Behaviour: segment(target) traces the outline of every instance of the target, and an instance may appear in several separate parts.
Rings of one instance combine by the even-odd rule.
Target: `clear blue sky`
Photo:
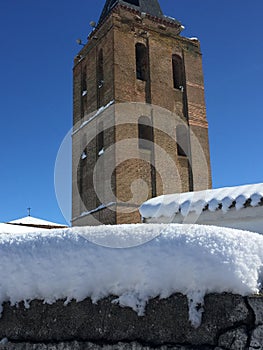
[[[85,39],[90,30],[89,21],[98,19],[105,0],[54,0],[10,0],[0,2],[0,30],[1,54],[0,58],[1,82],[1,101],[0,105],[1,125],[1,139],[0,221],[6,221],[27,215],[27,206],[32,206],[32,215],[59,222],[65,222],[57,204],[54,187],[54,168],[57,152],[62,141],[72,124],[72,61],[79,49],[75,41],[79,37]],[[219,0],[160,0],[163,12],[180,20],[186,28],[182,35],[190,37],[196,36],[200,39],[202,47],[210,141],[213,181],[213,187],[262,182],[262,133],[263,127],[262,98],[263,65],[262,22],[263,4],[262,0]]]

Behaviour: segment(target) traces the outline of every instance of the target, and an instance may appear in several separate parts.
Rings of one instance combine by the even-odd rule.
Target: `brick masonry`
[[[72,211],[73,225],[87,225],[94,221],[89,215],[79,216],[84,212],[92,211],[101,205],[113,202],[120,204],[124,202],[132,208],[138,206],[130,214],[119,211],[120,205],[115,206],[116,212],[111,209],[99,210],[100,214],[91,214],[103,223],[117,224],[122,223],[141,222],[137,210],[142,201],[154,196],[168,193],[211,188],[211,177],[208,132],[204,94],[204,86],[201,55],[199,42],[181,37],[177,26],[168,22],[164,24],[149,15],[140,20],[136,11],[118,5],[98,28],[92,33],[87,44],[75,58],[74,67],[74,130],[76,131],[82,123],[88,120],[99,107],[107,105],[111,101],[115,101],[115,107],[101,114],[73,135],[73,193],[72,197],[73,207]],[[138,142],[131,144],[125,140],[138,139],[138,121],[141,116],[147,116],[153,124],[153,139],[155,146],[149,155],[139,149]],[[138,43],[144,44],[148,51],[148,78],[144,81],[136,79],[136,68],[135,45]],[[176,138],[176,126],[182,123],[190,126],[189,144],[191,151],[187,158],[178,156]],[[100,162],[101,167],[98,176],[94,176],[94,168],[98,161],[98,142],[99,122],[104,123],[104,148],[113,146],[110,158]],[[172,54],[181,57],[184,68],[184,90],[174,89],[173,80]],[[98,69],[101,52],[103,52],[103,84],[98,88],[98,76],[102,74]],[[137,192],[142,196],[134,195],[132,186],[138,184],[138,180],[147,185],[148,189],[138,187]],[[87,148],[87,158],[81,159],[82,147]],[[100,197],[94,187],[94,181],[99,189]],[[83,78],[87,89],[83,94]],[[109,128],[105,126],[110,120],[112,123]],[[87,145],[82,141],[86,139],[90,140]],[[125,108],[117,107],[125,102]],[[116,165],[113,172],[111,164]],[[139,106],[133,106],[135,101]],[[157,107],[150,108],[150,104]],[[122,158],[125,153],[127,159]],[[124,123],[120,122],[124,117]]]

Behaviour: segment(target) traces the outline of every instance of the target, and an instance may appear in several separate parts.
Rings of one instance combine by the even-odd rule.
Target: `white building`
[[[151,199],[144,203],[140,208],[140,212],[144,222],[149,223],[166,223],[170,222],[177,223],[193,223],[207,225],[211,225],[241,229],[256,232],[263,233],[263,183],[258,184],[201,191],[167,195],[162,196]]]
[[[29,227],[33,228],[50,229],[66,228],[68,226],[61,224],[52,222],[37,218],[33,217],[29,215],[29,216],[17,219],[6,223],[8,225]]]

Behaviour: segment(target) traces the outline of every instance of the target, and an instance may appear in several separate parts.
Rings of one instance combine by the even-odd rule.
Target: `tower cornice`
[[[122,2],[117,1],[113,8],[105,15],[106,16],[101,17],[95,30],[91,33],[91,37],[109,17],[113,12],[117,12],[119,8],[121,8],[133,13],[138,16],[137,19],[141,19],[146,18],[150,19],[158,23],[177,28],[183,30],[184,28],[181,23],[177,20],[171,17],[163,15],[162,12],[160,16],[154,15],[146,12],[142,12],[139,8],[137,9],[133,7],[127,5]]]

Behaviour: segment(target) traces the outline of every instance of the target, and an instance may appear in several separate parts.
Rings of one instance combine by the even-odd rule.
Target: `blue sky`
[[[27,206],[32,207],[32,215],[53,221],[65,222],[56,200],[54,185],[54,169],[57,152],[64,137],[71,128],[72,120],[72,61],[79,49],[75,39],[81,37],[84,42],[90,30],[89,21],[98,19],[105,0],[69,0],[65,1],[59,0],[11,0],[0,2],[0,30],[1,54],[0,58],[1,86],[1,101],[0,106],[1,126],[0,221],[6,221],[27,215]],[[263,125],[262,108],[263,54],[262,33],[262,22],[263,4],[262,0],[254,0],[250,2],[242,0],[183,0],[159,0],[164,13],[179,19],[186,28],[182,35],[189,37],[196,36],[200,39],[202,51],[211,152],[213,187],[229,186],[250,183],[262,182],[262,147],[261,142]]]

